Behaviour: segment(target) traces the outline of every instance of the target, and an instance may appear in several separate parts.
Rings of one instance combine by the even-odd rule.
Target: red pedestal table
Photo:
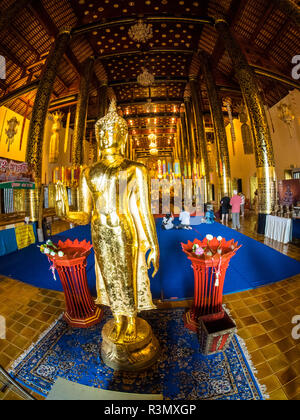
[[[69,240],[64,242],[59,241],[57,245],[59,249],[63,251],[65,255],[63,257],[53,256],[48,256],[54,267],[58,272],[64,291],[66,306],[66,311],[63,318],[73,327],[82,328],[88,328],[100,322],[102,318],[103,313],[101,308],[97,307],[88,288],[86,272],[87,258],[93,245],[89,242],[76,240],[73,242]]]
[[[226,273],[230,260],[241,246],[234,242],[234,240],[228,241],[222,238],[221,240],[214,238],[210,241],[205,238],[202,242],[196,238],[193,243],[189,240],[187,244],[181,244],[184,252],[192,263],[192,267],[194,271],[194,300],[192,308],[184,316],[185,326],[194,332],[198,332],[201,321],[214,321],[224,318],[223,301],[223,290]],[[201,252],[203,251],[203,255],[197,255],[193,250],[194,245],[198,246]]]

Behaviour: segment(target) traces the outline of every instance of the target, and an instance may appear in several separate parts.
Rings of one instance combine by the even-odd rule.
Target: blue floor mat
[[[243,246],[231,260],[225,281],[224,292],[226,294],[252,289],[288,278],[300,273],[300,262],[288,257],[269,247],[218,223],[211,225],[202,224],[197,226],[192,230],[177,230],[165,231],[160,228],[161,219],[156,220],[161,257],[160,262],[160,269],[156,277],[150,281],[153,298],[160,298],[162,289],[164,299],[182,299],[192,297],[194,288],[193,273],[190,262],[182,251],[181,242],[193,241],[195,237],[202,239],[209,233],[215,236],[221,236],[228,240],[234,239]],[[49,269],[49,263],[47,257],[41,254],[36,244],[25,249],[5,256],[0,257],[0,274],[19,280],[37,287],[60,291],[62,290],[59,279],[55,282]],[[53,237],[53,242],[69,238],[82,240],[84,239],[91,240],[90,226],[80,226]],[[89,286],[93,294],[96,295],[94,264],[94,256],[93,251],[88,258],[87,274]]]

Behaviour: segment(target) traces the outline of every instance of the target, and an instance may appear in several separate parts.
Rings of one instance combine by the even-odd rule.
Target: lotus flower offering
[[[196,239],[192,242],[190,241],[186,244],[181,243],[183,251],[191,261],[198,261],[199,259],[206,263],[215,265],[216,262],[220,260],[220,257],[224,261],[231,259],[242,245],[239,246],[238,243],[233,240],[228,241],[220,236],[216,238],[211,235],[207,235],[203,240]]]
[[[87,256],[90,251],[92,247],[91,243],[85,240],[80,243],[77,239],[74,241],[68,240],[64,242],[60,241],[56,244],[49,240],[44,244],[40,246],[40,251],[44,254],[48,256],[52,260],[58,257],[58,259],[69,259],[69,260]]]
[[[233,257],[241,246],[233,240],[228,241],[220,236],[216,238],[211,235],[207,235],[203,240],[196,239],[192,242],[190,241],[186,244],[182,243],[182,249],[192,263],[192,267],[194,271],[194,303],[192,309],[186,313],[184,319],[186,327],[195,332],[198,331],[200,318],[219,319],[224,317],[224,311],[222,306],[223,290],[226,272],[231,258]]]
[[[40,247],[41,252],[47,256],[51,265],[50,268],[53,274],[54,279],[56,281],[55,270],[57,270],[64,291],[66,306],[66,311],[63,318],[73,327],[80,328],[87,328],[100,322],[102,317],[102,310],[95,304],[88,287],[86,272],[87,261],[87,257],[90,253],[93,245],[85,240],[80,242],[79,240],[72,241],[68,239],[64,242],[60,241],[56,245],[50,240]]]

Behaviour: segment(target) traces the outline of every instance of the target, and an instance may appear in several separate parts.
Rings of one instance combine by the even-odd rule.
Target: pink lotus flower
[[[195,250],[195,254],[198,256],[200,256],[204,254],[204,252],[203,248],[199,247]]]

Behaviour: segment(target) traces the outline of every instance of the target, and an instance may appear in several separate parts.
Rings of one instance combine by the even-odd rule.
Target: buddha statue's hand
[[[159,254],[159,250],[158,245],[153,245],[151,248],[147,261],[147,265],[148,269],[150,269],[152,264],[154,268],[154,273],[153,271],[152,277],[154,278],[157,273],[159,269],[159,259],[160,255]]]
[[[58,217],[63,217],[67,216],[69,211],[68,198],[67,192],[65,186],[60,182],[58,182],[56,186],[56,200],[55,205],[56,213]]]

